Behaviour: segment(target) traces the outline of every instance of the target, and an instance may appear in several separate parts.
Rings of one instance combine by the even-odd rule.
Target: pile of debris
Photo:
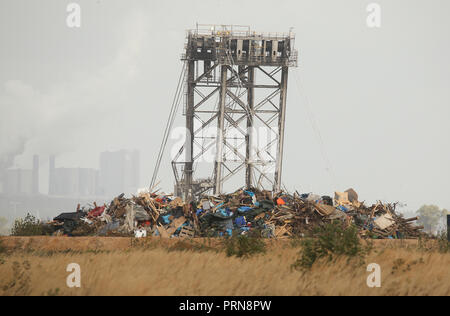
[[[53,222],[49,223],[56,235],[83,236],[95,235],[100,236],[159,236],[165,238],[180,237],[184,238],[205,237],[218,237],[255,232],[266,238],[278,238],[301,237],[306,235],[319,225],[335,220],[339,220],[349,225],[353,224],[357,226],[362,238],[417,238],[421,236],[423,228],[411,224],[419,218],[405,219],[396,213],[396,204],[384,204],[380,202],[369,207],[358,201],[358,194],[352,189],[342,192],[336,192],[334,198],[309,194],[275,194],[271,191],[248,190],[239,190],[232,194],[216,196],[206,196],[194,202],[186,203],[181,199],[166,194],[142,193],[127,199],[123,194],[115,198],[109,205],[79,208],[73,213],[64,213],[55,218]]]

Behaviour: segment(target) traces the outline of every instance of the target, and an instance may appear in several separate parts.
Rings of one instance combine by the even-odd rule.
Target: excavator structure
[[[197,25],[196,29],[187,31],[185,51],[181,58],[184,63],[181,79],[183,114],[186,119],[186,139],[172,161],[172,166],[175,177],[175,194],[188,200],[206,193],[221,194],[227,182],[233,183],[232,187],[236,188],[236,183],[241,183],[244,187],[280,191],[281,185],[288,79],[289,67],[297,67],[298,53],[294,47],[295,37],[293,33],[260,33],[252,31],[249,26],[223,25]]]

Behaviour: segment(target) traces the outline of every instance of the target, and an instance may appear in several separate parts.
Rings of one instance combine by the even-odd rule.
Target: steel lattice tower
[[[251,32],[249,27],[233,26],[198,25],[196,29],[188,31],[185,52],[182,57],[187,70],[184,79],[184,114],[186,118],[187,137],[185,142],[172,162],[176,182],[175,193],[188,199],[212,190],[214,194],[220,194],[226,181],[240,173],[245,173],[245,184],[246,188],[257,187],[279,191],[281,184],[288,77],[289,67],[297,67],[297,52],[294,48],[295,37],[291,32],[287,34],[267,34]],[[200,166],[204,163],[208,164],[197,168],[203,172],[210,166],[211,175],[197,175],[196,165]],[[261,132],[261,128],[266,129],[267,142],[261,142]]]

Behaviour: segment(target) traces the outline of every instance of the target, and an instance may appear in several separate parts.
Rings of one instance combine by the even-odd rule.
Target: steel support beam
[[[214,179],[215,185],[214,190],[214,194],[218,194],[222,193],[222,168],[223,158],[224,136],[225,132],[224,128],[225,118],[225,110],[227,90],[227,66],[222,64],[221,69],[221,76],[220,99],[219,107],[218,124],[217,132],[216,149],[216,155],[214,173]]]
[[[280,191],[281,187],[281,181],[282,169],[284,146],[284,141],[285,137],[284,135],[285,129],[286,107],[287,94],[288,72],[289,67],[283,67],[282,69],[280,89],[280,101],[278,121],[278,132],[279,138],[277,150],[275,176],[274,191],[276,192]]]
[[[447,218],[447,239],[450,243],[450,216],[448,213]]]
[[[253,117],[254,111],[254,89],[253,85],[255,78],[255,67],[249,67],[248,74],[248,82],[249,84],[247,88],[247,99],[248,105],[247,124],[246,147],[246,187],[249,188],[253,187],[252,183],[253,173],[252,164],[254,159],[253,154],[254,156],[253,149],[253,131],[254,115]]]
[[[194,135],[194,106],[195,84],[195,61],[188,61],[187,88],[187,93],[186,116],[186,125],[187,133],[185,143],[185,155],[184,178],[185,182],[184,193],[184,198],[189,201],[192,197],[192,193],[191,190],[193,178],[193,157]]]

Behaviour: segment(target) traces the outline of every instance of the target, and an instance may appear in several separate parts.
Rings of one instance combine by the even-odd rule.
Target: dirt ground
[[[244,259],[229,257],[220,249],[220,242],[216,240],[205,240],[185,241],[180,249],[178,240],[151,239],[137,242],[129,238],[103,238],[5,237],[0,239],[4,251],[0,256],[0,295],[195,295],[201,296],[214,295],[236,296],[322,295],[450,295],[450,255],[419,248],[417,241],[377,241],[373,250],[364,261],[341,258],[331,262],[320,262],[307,272],[294,270],[291,266],[299,256],[299,248],[288,241],[270,241],[267,253]],[[367,286],[367,265],[375,262],[381,267],[381,288],[371,288]],[[81,288],[67,288],[66,280],[70,273],[65,270],[70,263],[77,263],[81,269]]]

